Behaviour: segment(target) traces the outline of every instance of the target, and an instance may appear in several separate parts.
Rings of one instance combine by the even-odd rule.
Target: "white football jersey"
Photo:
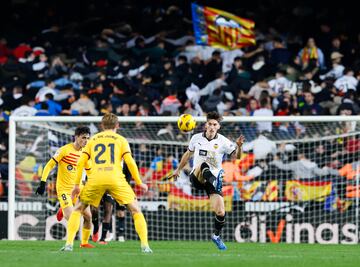
[[[334,86],[340,91],[344,93],[346,93],[349,89],[356,90],[357,84],[358,86],[358,81],[355,77],[347,75],[345,75],[335,81]]]
[[[236,145],[227,138],[222,135],[218,133],[213,140],[209,140],[205,137],[205,133],[199,133],[194,135],[193,135],[191,139],[188,147],[189,151],[194,152],[194,163],[193,170],[198,166],[204,162],[206,162],[209,166],[211,171],[216,171],[214,170],[220,171],[222,167],[222,162],[224,154],[230,154],[236,151]]]

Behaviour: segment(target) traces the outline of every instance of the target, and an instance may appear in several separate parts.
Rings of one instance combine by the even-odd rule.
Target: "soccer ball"
[[[193,130],[196,126],[196,122],[193,117],[192,115],[188,114],[184,114],[180,116],[177,122],[178,126],[179,129],[183,132],[189,132]]]

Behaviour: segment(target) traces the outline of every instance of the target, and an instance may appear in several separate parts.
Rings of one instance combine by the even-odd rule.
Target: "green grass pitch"
[[[228,251],[218,251],[212,242],[160,241],[150,242],[154,253],[150,255],[143,255],[140,251],[139,242],[129,241],[122,243],[113,241],[107,245],[99,245],[94,249],[79,249],[79,242],[75,243],[73,252],[58,252],[65,241],[0,241],[0,267],[39,267],[43,266],[50,267],[66,267],[77,266],[98,267],[109,266],[113,267],[120,266],[127,267],[131,266],[162,267],[178,266],[183,267],[195,266],[200,267],[238,267],[242,266],[251,267],[270,267],[291,266],[289,267],[332,266],[337,267],[360,266],[360,245],[354,245],[283,244],[259,244],[251,243],[241,244],[227,241]]]

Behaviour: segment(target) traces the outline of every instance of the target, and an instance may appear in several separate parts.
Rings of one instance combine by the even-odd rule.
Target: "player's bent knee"
[[[84,220],[89,221],[93,220],[92,219],[92,217],[91,213],[87,212],[84,212],[83,215]]]
[[[135,208],[133,209],[129,209],[132,215],[136,214],[137,213],[141,213],[141,209],[139,208]]]
[[[137,201],[135,199],[135,201],[127,205],[127,207],[132,214],[133,215],[137,213],[141,213],[141,210]]]
[[[119,210],[116,212],[116,216],[122,218],[120,217],[125,217],[125,211]]]
[[[65,219],[68,221],[70,217],[72,212],[73,212],[73,208],[71,207],[67,207],[63,209],[63,214]]]
[[[205,169],[209,169],[209,165],[206,163],[204,161],[201,165],[200,169],[202,170],[200,171],[204,171]]]
[[[218,210],[214,212],[216,213],[215,214],[218,216],[224,217],[225,215],[225,210]]]

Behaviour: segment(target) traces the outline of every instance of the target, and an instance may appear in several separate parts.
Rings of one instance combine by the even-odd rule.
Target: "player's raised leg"
[[[209,165],[204,162],[198,167],[196,167],[191,177],[191,180],[194,187],[199,189],[203,188],[207,193],[210,199],[210,203],[213,210],[215,214],[214,221],[214,230],[213,234],[211,238],[212,240],[220,250],[226,250],[226,246],[221,239],[220,236],[221,231],[225,223],[225,210],[223,197],[221,195],[221,186],[222,170],[215,170],[211,171]]]

